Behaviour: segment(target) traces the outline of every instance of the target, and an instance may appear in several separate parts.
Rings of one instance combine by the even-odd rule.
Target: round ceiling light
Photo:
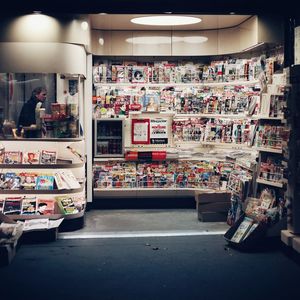
[[[140,17],[131,19],[131,22],[137,24],[143,25],[158,26],[171,26],[186,25],[195,24],[201,22],[200,18],[185,16],[177,16],[173,15],[171,16],[167,15],[169,16],[156,16]]]

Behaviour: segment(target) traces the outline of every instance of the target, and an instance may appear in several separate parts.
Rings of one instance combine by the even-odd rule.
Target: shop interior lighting
[[[135,24],[143,25],[156,26],[172,26],[187,25],[194,24],[198,23],[202,21],[200,18],[185,16],[165,15],[161,16],[156,16],[140,17],[131,19],[131,22]]]

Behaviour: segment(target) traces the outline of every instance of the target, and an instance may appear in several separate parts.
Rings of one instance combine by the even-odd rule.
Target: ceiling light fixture
[[[162,16],[158,16],[140,17],[131,19],[131,22],[135,24],[143,25],[158,26],[170,26],[187,25],[194,24],[198,23],[202,21],[200,18],[184,16],[166,15]]]

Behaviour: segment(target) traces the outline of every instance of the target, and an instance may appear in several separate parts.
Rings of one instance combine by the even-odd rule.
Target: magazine
[[[67,170],[59,171],[59,174],[62,180],[65,182],[69,189],[77,189],[81,188],[81,187],[75,176],[73,174],[71,170],[65,169]]]
[[[57,203],[61,210],[63,214],[74,214],[78,213],[78,209],[77,209],[73,200],[72,197],[71,197],[67,195],[62,195],[64,196],[56,196],[55,198],[57,202]]]
[[[39,164],[40,160],[40,152],[38,151],[27,151],[23,153],[23,159],[22,163],[25,164]]]
[[[22,152],[20,151],[5,151],[4,156],[4,164],[21,164],[22,162]]]
[[[53,199],[37,199],[37,214],[42,215],[50,215],[54,214],[55,210],[55,200]]]
[[[17,173],[11,172],[7,172],[5,175],[5,180],[3,186],[4,189],[15,190],[16,190],[20,189],[21,185],[21,179],[20,177],[15,174]]]
[[[21,188],[28,190],[35,189],[36,185],[36,180],[38,175],[35,173],[29,173],[23,172],[19,174],[19,175],[21,179]]]
[[[37,177],[36,186],[36,190],[53,190],[54,186],[54,176],[52,175],[40,175]]]
[[[48,229],[49,225],[49,219],[32,219],[30,220],[25,220],[24,224],[23,231],[35,230],[42,229]]]
[[[37,213],[37,201],[36,197],[29,197],[25,196],[22,201],[21,214],[26,215],[33,215]]]
[[[21,213],[21,209],[22,197],[20,196],[16,196],[18,197],[6,197],[4,202],[3,211],[4,214],[9,215],[14,214],[18,215]]]
[[[231,241],[238,243],[240,243],[245,237],[247,233],[250,229],[254,221],[251,218],[247,217],[246,216],[239,226],[234,234],[231,239]]]
[[[56,164],[57,154],[57,152],[55,151],[42,150],[41,152],[40,161],[41,164]]]
[[[63,178],[62,177],[59,171],[57,172],[55,172],[54,176],[57,189],[60,190],[65,189],[69,189],[69,188],[67,184]]]

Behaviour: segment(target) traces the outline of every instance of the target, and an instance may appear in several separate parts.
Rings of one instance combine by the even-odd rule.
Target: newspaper
[[[25,220],[24,224],[23,231],[42,230],[46,230],[59,227],[64,218],[62,218],[55,220],[50,220],[47,218],[43,218],[41,219],[35,219]]]

